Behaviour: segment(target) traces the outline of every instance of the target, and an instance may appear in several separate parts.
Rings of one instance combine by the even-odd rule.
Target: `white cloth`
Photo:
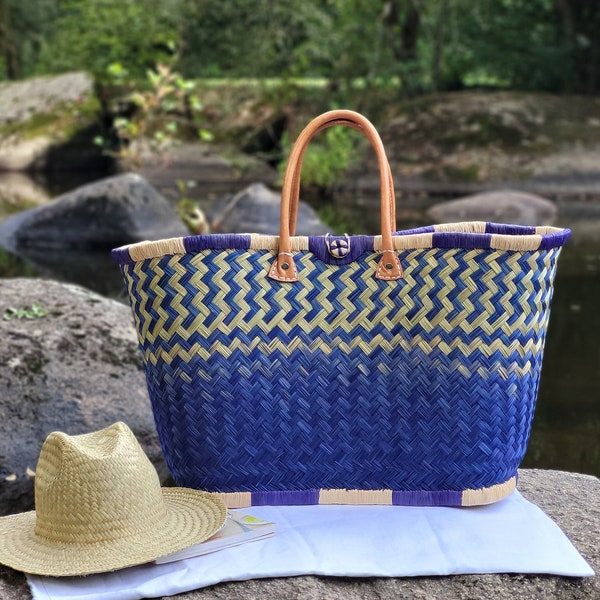
[[[160,565],[149,564],[110,573],[84,577],[54,578],[27,575],[35,600],[135,600],[179,593],[226,581],[309,574],[358,577],[365,576],[395,577],[479,573],[540,573],[570,576],[592,576],[594,572],[555,523],[536,506],[516,492],[496,504],[472,508],[363,506],[254,507],[241,511],[277,523],[277,531],[274,537],[182,561]]]

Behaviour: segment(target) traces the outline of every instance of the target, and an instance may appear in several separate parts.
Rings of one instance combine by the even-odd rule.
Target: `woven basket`
[[[527,227],[477,222],[441,225],[394,233],[394,196],[390,170],[380,138],[369,121],[352,111],[331,111],[310,122],[293,147],[284,181],[279,236],[213,234],[134,244],[112,251],[125,279],[139,337],[156,424],[167,463],[178,485],[219,492],[230,507],[266,504],[364,503],[418,505],[474,505],[496,501],[515,489],[517,469],[526,450],[537,395],[557,257],[571,231],[549,227]],[[336,123],[353,127],[366,135],[377,153],[381,182],[381,236],[295,236],[300,170],[307,143],[315,133]]]

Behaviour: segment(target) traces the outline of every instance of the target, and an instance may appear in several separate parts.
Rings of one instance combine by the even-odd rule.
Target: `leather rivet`
[[[289,268],[289,263],[283,263],[281,266],[282,270],[288,270]]]
[[[393,268],[393,267],[392,263],[385,263],[387,264],[385,266],[387,270],[391,271]]]

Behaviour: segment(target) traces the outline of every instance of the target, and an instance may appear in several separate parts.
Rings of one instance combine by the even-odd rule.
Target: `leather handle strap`
[[[312,120],[300,134],[291,151],[284,177],[281,202],[279,246],[278,255],[269,272],[269,277],[281,281],[298,281],[298,274],[291,250],[290,236],[295,234],[302,162],[308,144],[314,135],[331,126],[342,125],[351,127],[359,131],[369,140],[377,156],[380,176],[380,214],[381,220],[382,254],[375,275],[376,279],[393,280],[402,278],[403,274],[398,255],[393,247],[392,232],[395,227],[395,202],[393,181],[390,168],[380,136],[371,122],[359,113],[348,110],[335,110],[327,112]]]
[[[289,225],[290,235],[294,236],[296,233],[300,188],[300,176],[305,152],[308,146],[308,140],[307,140],[299,155],[294,171],[294,177],[292,185]],[[391,196],[391,201],[389,205],[391,224],[394,231],[396,227],[395,200],[395,194],[393,180],[390,166],[386,157],[386,164],[388,176],[388,185]],[[318,130],[314,132],[312,138],[317,133],[327,128],[337,125],[344,125],[352,128],[362,133],[361,127],[356,123],[340,119],[337,119],[323,124]]]

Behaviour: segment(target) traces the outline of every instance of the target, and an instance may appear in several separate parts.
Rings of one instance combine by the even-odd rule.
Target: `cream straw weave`
[[[225,506],[216,495],[185,488],[161,488],[157,473],[127,425],[118,422],[103,430],[83,435],[70,436],[60,432],[51,433],[43,444],[36,471],[35,492],[36,510],[0,518],[0,563],[28,573],[56,576],[81,575],[114,570],[147,562],[203,541],[214,534],[224,523],[226,516]]]

